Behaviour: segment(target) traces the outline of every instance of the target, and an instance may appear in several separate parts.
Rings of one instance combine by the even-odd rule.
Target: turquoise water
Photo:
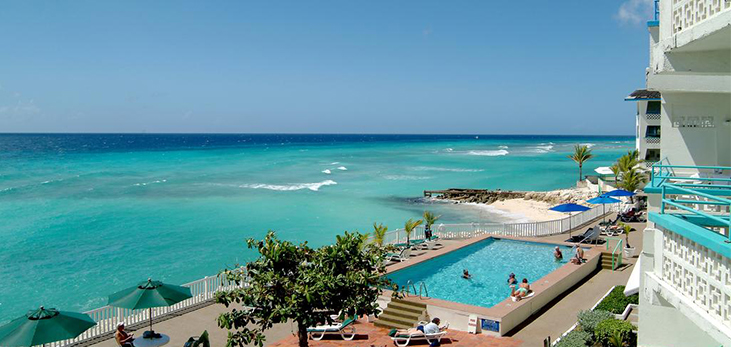
[[[566,261],[556,262],[553,256],[554,245],[519,241],[494,239],[491,238],[390,274],[387,276],[403,287],[410,280],[417,285],[422,281],[426,284],[430,297],[477,306],[491,307],[509,297],[510,291],[507,281],[510,273],[515,273],[519,283],[525,277],[531,284],[566,263]],[[561,247],[565,259],[571,256],[571,247]],[[464,268],[470,272],[472,278],[468,280],[461,278]]]
[[[490,208],[439,203],[421,199],[423,190],[455,187],[547,190],[571,186],[578,176],[576,164],[566,158],[575,143],[591,143],[596,157],[585,164],[585,173],[610,163],[634,145],[631,137],[609,137],[332,135],[0,135],[0,302],[0,322],[41,304],[68,310],[86,310],[106,304],[105,295],[151,277],[174,283],[184,283],[214,274],[225,267],[250,259],[254,255],[243,245],[247,237],[262,237],[269,230],[276,230],[279,237],[294,241],[309,241],[314,247],[334,241],[334,236],[346,230],[368,231],[373,222],[381,222],[395,229],[429,209],[443,215],[442,222],[505,221],[513,219]]]

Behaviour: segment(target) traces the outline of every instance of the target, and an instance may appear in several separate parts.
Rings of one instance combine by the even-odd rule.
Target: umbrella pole
[[[152,331],[152,308],[149,308],[149,312],[150,326],[150,331]]]

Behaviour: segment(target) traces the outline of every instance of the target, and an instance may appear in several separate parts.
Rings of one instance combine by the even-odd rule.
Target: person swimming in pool
[[[563,259],[563,255],[558,245],[554,249],[553,256],[554,254],[555,261],[560,261]]]
[[[469,273],[467,269],[464,269],[463,272],[462,278],[467,279],[471,279],[472,277],[470,273]]]
[[[514,273],[510,273],[507,281],[508,285],[513,285],[517,284],[517,280]]]

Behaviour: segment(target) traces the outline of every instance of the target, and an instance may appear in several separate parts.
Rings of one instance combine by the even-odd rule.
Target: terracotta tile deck
[[[386,347],[395,346],[391,338],[387,336],[388,330],[376,327],[371,323],[359,322],[356,323],[356,330],[357,334],[354,340],[350,341],[345,341],[338,335],[326,336],[323,340],[319,341],[309,340],[309,345],[313,347]],[[518,347],[522,345],[522,341],[512,338],[483,335],[474,335],[459,331],[453,330],[449,330],[447,337],[451,337],[451,343],[449,338],[442,339],[442,346],[465,347]],[[298,346],[298,341],[296,336],[290,336],[281,340],[268,345],[271,347],[283,347]],[[415,346],[429,346],[425,341],[420,341],[409,344]]]

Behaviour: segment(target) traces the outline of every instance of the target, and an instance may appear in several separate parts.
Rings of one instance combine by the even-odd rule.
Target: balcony
[[[727,0],[672,0],[671,11],[672,9],[672,33],[676,34],[689,29],[717,15],[726,10],[731,9],[731,1]]]

